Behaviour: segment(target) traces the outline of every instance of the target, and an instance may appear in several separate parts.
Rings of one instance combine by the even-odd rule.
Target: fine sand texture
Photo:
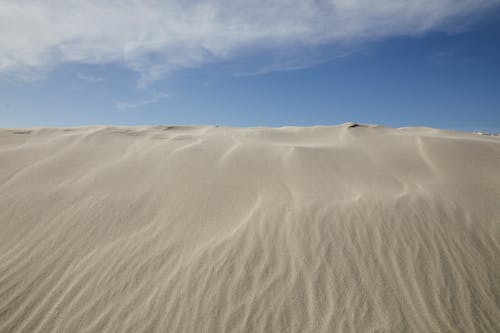
[[[335,126],[264,128],[191,127],[165,126],[0,130],[0,332],[500,332],[500,138],[419,127],[398,129],[350,124]]]

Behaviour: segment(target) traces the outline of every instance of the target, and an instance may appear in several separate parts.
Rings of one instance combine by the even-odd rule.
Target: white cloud
[[[475,14],[499,4],[500,0],[387,0],[383,1],[361,0],[180,0],[18,0],[14,1],[0,0],[0,74],[17,74],[24,76],[49,70],[63,63],[74,62],[90,64],[120,64],[141,73],[144,81],[153,80],[172,70],[197,67],[212,62],[236,59],[244,55],[289,48],[314,48],[326,44],[343,46],[400,35],[416,35],[432,30],[447,30],[462,24]]]

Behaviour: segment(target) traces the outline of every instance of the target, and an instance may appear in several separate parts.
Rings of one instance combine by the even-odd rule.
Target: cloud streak
[[[341,47],[400,35],[418,35],[429,31],[448,30],[461,25],[476,14],[498,5],[500,0],[394,0],[374,3],[370,0],[214,0],[210,1],[152,0],[47,0],[0,1],[0,74],[26,76],[31,72],[38,73],[50,70],[64,63],[107,64],[119,64],[140,73],[144,82],[160,78],[168,72],[183,68],[195,68],[210,63],[237,59],[244,56],[286,49],[317,48],[327,44]]]
[[[103,77],[99,77],[85,74],[81,73],[78,73],[76,77],[80,80],[90,83],[99,83],[105,81],[105,78]]]
[[[117,102],[115,105],[116,108],[120,110],[126,110],[131,109],[138,108],[151,104],[157,103],[164,99],[173,97],[171,96],[173,95],[161,92],[151,92],[148,94],[152,97],[146,99],[133,101],[125,101]]]

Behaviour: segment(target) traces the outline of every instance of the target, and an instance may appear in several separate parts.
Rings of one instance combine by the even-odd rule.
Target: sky
[[[378,124],[395,127],[425,126],[466,131],[500,132],[500,0],[390,0],[374,2],[370,0],[211,0],[121,0],[0,0],[0,127],[46,127],[94,125],[203,124],[233,126],[290,126],[333,125],[348,122]]]

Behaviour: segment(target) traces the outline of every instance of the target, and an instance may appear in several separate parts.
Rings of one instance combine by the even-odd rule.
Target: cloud
[[[144,82],[160,78],[168,72],[184,68],[195,68],[209,63],[239,59],[248,55],[292,49],[312,49],[327,45],[335,45],[339,48],[394,36],[417,35],[430,31],[446,31],[461,26],[476,14],[500,4],[500,0],[395,0],[374,2],[370,0],[198,0],[120,0],[18,0],[0,2],[0,75],[17,75],[21,77],[31,77],[33,73],[43,73],[65,63],[106,64],[119,64],[140,73]],[[276,64],[268,64],[269,68],[274,69]]]
[[[77,76],[78,79],[91,83],[97,83],[102,82],[106,80],[104,77],[100,77],[88,75],[86,74],[78,73]]]
[[[174,97],[172,95],[167,93],[161,92],[148,92],[148,93],[151,97],[143,100],[129,101],[117,102],[115,105],[117,109],[121,110],[125,110],[142,107],[143,106],[156,103],[162,100],[162,99]]]

